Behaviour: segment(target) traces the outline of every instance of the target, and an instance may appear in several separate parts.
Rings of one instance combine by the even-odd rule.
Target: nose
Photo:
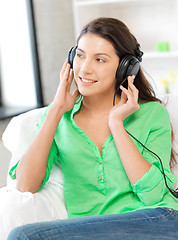
[[[85,58],[87,59],[84,59],[81,65],[80,71],[83,73],[87,74],[92,73],[92,63],[90,59],[89,58]]]

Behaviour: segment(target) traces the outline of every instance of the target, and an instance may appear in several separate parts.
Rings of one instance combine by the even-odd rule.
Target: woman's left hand
[[[127,89],[122,86],[120,86],[121,91],[122,89],[121,97],[119,103],[112,108],[109,114],[109,127],[111,127],[113,123],[118,122],[122,122],[130,115],[139,109],[138,98],[139,91],[138,90],[133,84],[135,76],[129,76],[128,79],[128,89]]]

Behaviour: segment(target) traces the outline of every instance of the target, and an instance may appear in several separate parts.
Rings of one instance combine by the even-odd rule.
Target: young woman
[[[142,54],[140,47],[136,40],[124,23],[116,19],[110,18],[100,18],[91,22],[84,27],[77,41],[77,46],[73,51],[72,62],[65,61],[60,76],[60,83],[54,100],[42,116],[38,128],[38,133],[34,141],[20,161],[11,171],[11,176],[17,179],[17,188],[21,191],[29,191],[34,193],[43,187],[49,177],[54,162],[61,161],[64,179],[64,193],[67,210],[70,219],[51,222],[31,224],[14,229],[10,234],[8,240],[23,239],[49,239],[53,240],[66,239],[108,239],[177,239],[178,235],[177,229],[178,219],[178,199],[172,195],[166,186],[164,178],[165,173],[168,187],[172,189],[172,183],[177,180],[170,170],[169,164],[171,155],[171,127],[168,112],[156,97],[150,85],[144,76],[139,64]],[[73,77],[78,89],[71,95],[70,89]],[[154,152],[161,158],[164,168],[164,175],[160,161],[154,154],[149,152],[142,144]],[[73,64],[73,70],[70,69]],[[15,169],[16,173],[12,174]]]

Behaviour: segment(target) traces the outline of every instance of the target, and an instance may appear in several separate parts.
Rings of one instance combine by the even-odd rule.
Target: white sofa
[[[59,219],[63,219],[68,217],[64,200],[63,191],[62,172],[60,166],[56,164],[52,170],[51,176],[45,187],[41,191],[34,194],[28,192],[24,193],[19,192],[15,187],[16,180],[11,180],[9,176],[7,176],[7,186],[0,189],[0,232],[1,240],[5,240],[11,229],[17,226],[29,223]],[[41,108],[27,112],[16,117],[12,118],[3,135],[2,140],[7,149],[12,152],[12,157],[9,168],[17,162],[32,141],[35,135],[35,126],[45,108]],[[169,113],[174,131],[175,137],[173,143],[174,148],[178,153],[178,94],[170,94],[160,97],[162,98]],[[173,172],[178,178],[178,163],[173,170]],[[178,187],[178,182],[173,186]]]
[[[65,204],[63,193],[63,186],[62,173],[60,165],[55,164],[52,170],[50,178],[43,189],[39,192],[33,194],[29,192],[22,193],[15,188],[16,184],[16,180],[12,180],[8,174],[7,177],[7,186],[0,189],[0,240],[6,240],[9,232],[15,227],[28,223],[43,221],[48,221],[58,219],[64,219],[68,217],[66,209]],[[32,141],[35,136],[36,132],[35,126],[45,108],[43,108],[30,111],[13,118],[8,125],[2,137],[3,142],[6,148],[12,153],[12,157],[10,162],[9,169],[19,160]]]

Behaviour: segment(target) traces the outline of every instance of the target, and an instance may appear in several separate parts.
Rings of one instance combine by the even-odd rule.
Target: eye
[[[100,62],[104,62],[106,61],[100,58],[97,58],[96,61]]]
[[[80,58],[84,56],[83,55],[79,53],[77,53],[76,56]]]

